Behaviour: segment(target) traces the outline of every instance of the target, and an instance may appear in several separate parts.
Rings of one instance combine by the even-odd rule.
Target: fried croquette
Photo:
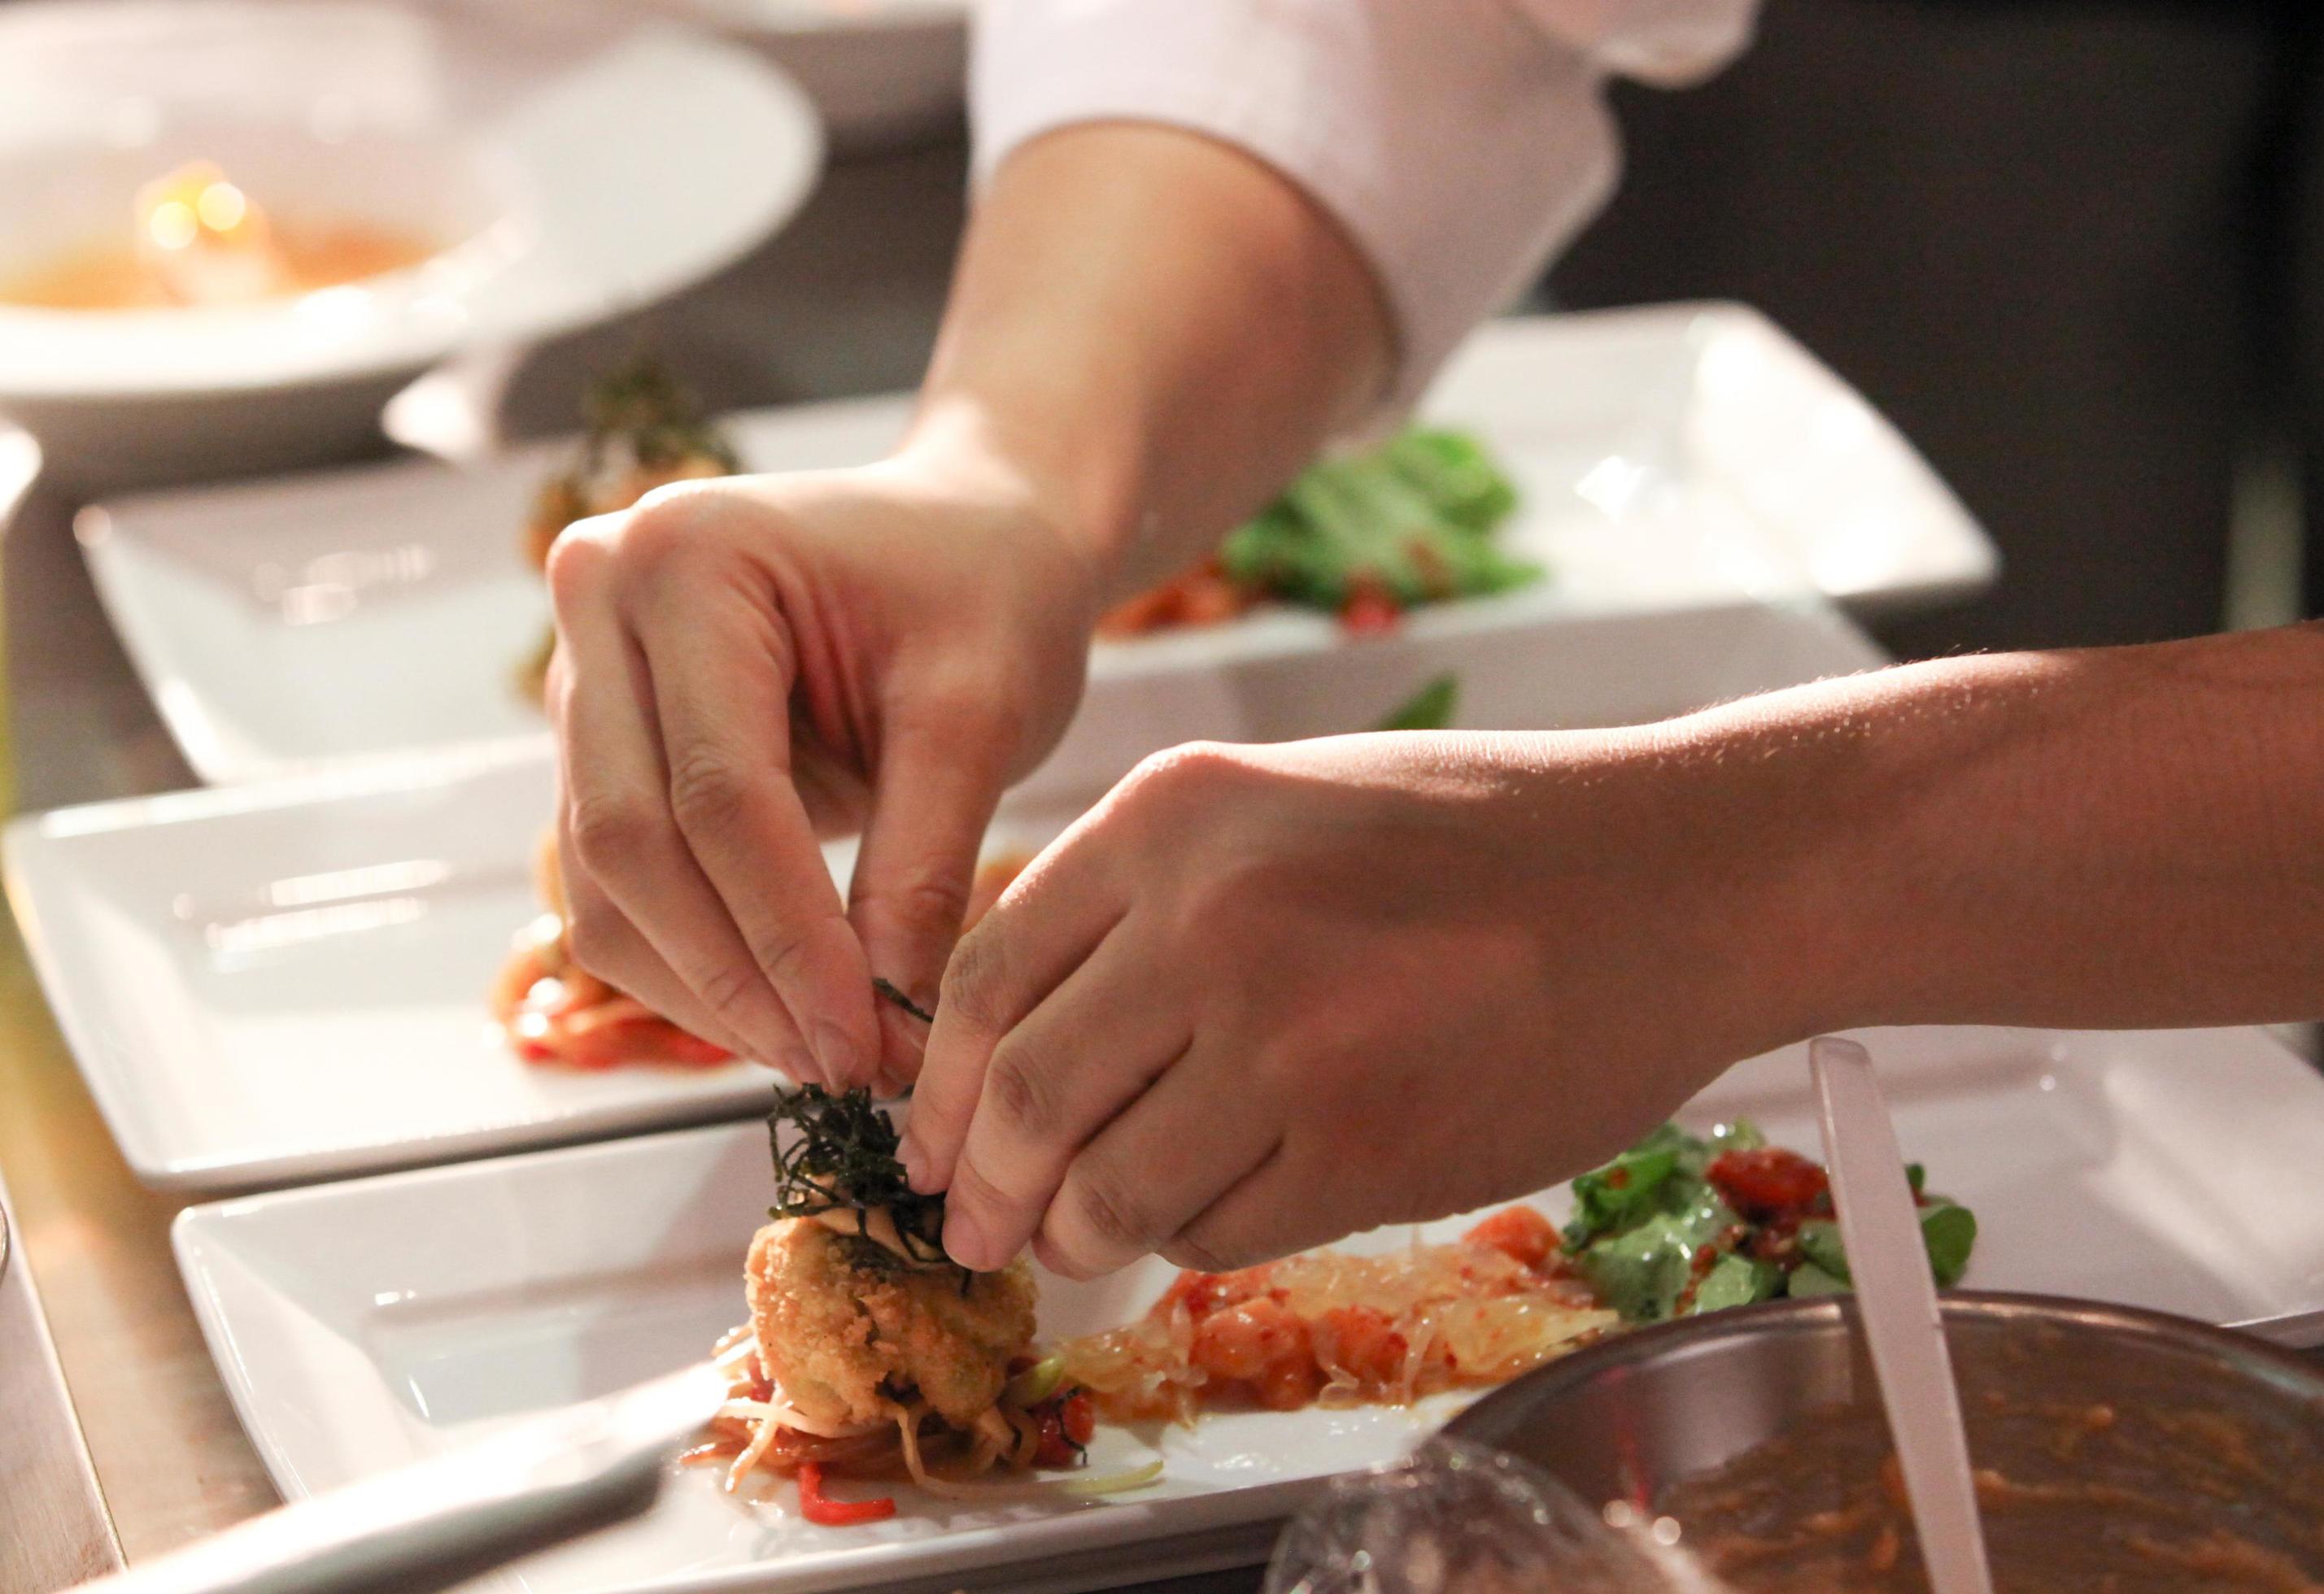
[[[1036,1330],[1036,1285],[1022,1260],[999,1272],[964,1276],[954,1267],[915,1267],[861,1236],[840,1233],[811,1218],[771,1221],[755,1235],[746,1266],[746,1292],[761,1364],[795,1410],[819,1424],[867,1425],[884,1421],[915,1389],[945,1421],[965,1430],[994,1405],[1006,1382],[1010,1362],[1028,1348]]]

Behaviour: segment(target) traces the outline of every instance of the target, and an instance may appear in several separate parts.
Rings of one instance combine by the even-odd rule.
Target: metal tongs
[[[79,1588],[82,1594],[424,1594],[471,1579],[508,1561],[643,1512],[659,1493],[672,1451],[707,1424],[727,1395],[728,1375],[706,1363],[587,1404],[519,1423],[474,1445],[278,1508],[202,1542]]]

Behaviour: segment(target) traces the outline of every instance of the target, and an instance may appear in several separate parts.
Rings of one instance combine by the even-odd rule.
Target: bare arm
[[[1833,923],[1848,927],[1820,953],[1840,1006],[1830,1023],[1995,1022],[2106,1027],[2282,1021],[2324,1015],[2324,630],[2312,625],[2150,647],[1967,659],[1899,668],[1702,716],[1701,733],[1777,765],[1796,764],[1800,801],[1831,842],[1817,871]]]
[[[1281,747],[1186,749],[1148,763],[1049,851],[964,942],[951,970],[916,1101],[907,1154],[918,1181],[951,1189],[947,1243],[970,1266],[991,1266],[1031,1240],[1053,1267],[1094,1274],[1156,1249],[1189,1267],[1231,1267],[1384,1222],[1431,1219],[1545,1186],[1610,1155],[1737,1059],[1828,1029],[1932,1021],[2135,1027],[2297,1019],[2324,1012],[2324,629],[2308,627],[2144,648],[1940,660],[1773,694],[1653,726],[1610,732],[1342,737]]]
[[[1390,329],[1376,281],[1340,227],[1283,177],[1240,152],[1198,134],[1154,125],[1090,124],[1063,129],[1025,145],[1001,169],[978,209],[966,241],[909,452],[976,456],[1019,473],[1052,522],[1093,563],[1104,597],[1123,596],[1193,562],[1305,463],[1327,435],[1379,400],[1391,364]]]

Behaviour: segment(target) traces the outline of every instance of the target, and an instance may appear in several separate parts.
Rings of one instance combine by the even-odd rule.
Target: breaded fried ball
[[[836,1232],[809,1219],[783,1219],[768,1224],[754,1237],[746,1266],[746,1290],[761,1363],[795,1408],[817,1423],[866,1424],[880,1422],[897,1392],[914,1387],[936,1412],[957,1427],[968,1428],[999,1399],[1011,1359],[1029,1347],[1035,1331],[1036,1285],[1022,1260],[1000,1272],[971,1276],[965,1294],[957,1270],[909,1268],[872,1242]]]

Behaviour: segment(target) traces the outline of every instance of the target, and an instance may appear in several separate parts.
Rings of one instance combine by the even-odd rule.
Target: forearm
[[[1780,837],[1766,852],[1790,879],[1766,880],[1767,980],[1813,984],[1791,993],[1807,1026],[1978,1021],[2121,1027],[2288,1020],[2324,1014],[2324,629],[2291,629],[2151,647],[1951,659],[1828,683],[1698,715],[1667,728],[1669,757],[1715,759],[1741,772],[1737,844]]]
[[[989,472],[1029,493],[1091,565],[1100,597],[1121,596],[1193,561],[1280,486],[1331,433],[1377,399],[1390,365],[1390,326],[1367,265],[1336,225],[1286,179],[1247,155],[1203,136],[1157,126],[1091,123],[1025,144],[997,170],[972,222],[908,450],[950,467]]]

